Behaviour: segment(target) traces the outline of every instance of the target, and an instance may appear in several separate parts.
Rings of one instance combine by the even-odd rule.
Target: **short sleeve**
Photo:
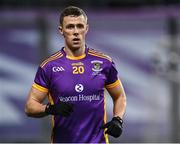
[[[39,67],[36,74],[33,85],[32,86],[37,89],[43,92],[48,92],[48,88],[49,84],[47,74],[46,74],[44,69],[40,67]]]
[[[116,68],[115,64],[112,60],[111,65],[108,72],[107,77],[107,79],[105,85],[106,88],[112,88],[120,84],[120,80],[118,78],[118,72]]]

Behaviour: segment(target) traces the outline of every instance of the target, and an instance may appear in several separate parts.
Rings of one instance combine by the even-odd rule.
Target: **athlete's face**
[[[59,30],[60,32],[64,37],[66,46],[72,50],[75,50],[80,48],[84,46],[85,44],[85,37],[87,33],[88,29],[88,26],[87,21],[83,15],[79,15],[81,16],[76,17],[78,16],[66,16],[64,17],[62,26],[59,26]]]

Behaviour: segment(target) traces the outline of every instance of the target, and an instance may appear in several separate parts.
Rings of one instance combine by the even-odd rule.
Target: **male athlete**
[[[61,13],[59,31],[64,37],[64,47],[60,50],[41,63],[37,71],[31,90],[30,90],[25,109],[26,114],[31,117],[43,117],[48,115],[52,115],[53,122],[52,139],[52,143],[79,143],[77,142],[86,143],[108,143],[108,135],[115,137],[119,137],[122,132],[123,114],[124,116],[126,105],[126,97],[121,83],[117,75],[117,71],[111,58],[104,54],[90,48],[85,43],[85,37],[89,28],[87,21],[87,17],[84,11],[77,7],[71,6],[64,9]],[[113,99],[113,117],[111,121],[107,122],[106,107],[106,99],[104,93],[105,87]],[[43,102],[48,96],[49,103],[45,105]]]

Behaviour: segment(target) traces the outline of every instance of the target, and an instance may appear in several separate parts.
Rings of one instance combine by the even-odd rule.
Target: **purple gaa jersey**
[[[104,94],[104,88],[112,88],[120,84],[120,81],[117,76],[117,71],[113,62],[111,58],[101,53],[87,47],[84,55],[77,57],[68,57],[63,49],[54,54],[47,59],[42,63],[38,69],[34,82],[33,87],[43,92],[48,92],[48,98],[51,104],[59,103],[57,101],[61,101],[73,104],[74,112],[68,117],[56,116],[52,116],[53,121],[52,142],[57,143],[61,142],[76,143],[80,142],[83,143],[108,143],[108,136],[100,128],[106,121],[106,102]]]

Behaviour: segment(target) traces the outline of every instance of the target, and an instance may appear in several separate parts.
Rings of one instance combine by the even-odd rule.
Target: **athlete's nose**
[[[79,31],[77,27],[75,25],[74,30],[74,35],[78,35],[79,33]]]

